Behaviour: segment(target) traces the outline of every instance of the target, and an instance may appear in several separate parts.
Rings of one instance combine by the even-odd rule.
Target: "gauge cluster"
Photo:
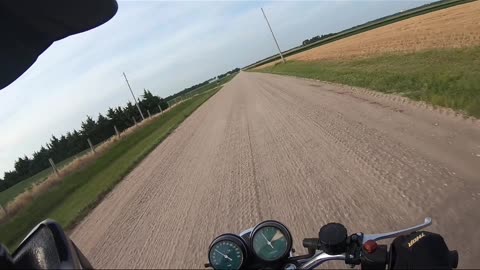
[[[231,269],[254,268],[279,268],[287,262],[292,249],[292,237],[287,227],[277,221],[269,220],[261,223],[239,235],[231,234],[223,234],[214,239],[209,248],[209,265],[215,269]]]

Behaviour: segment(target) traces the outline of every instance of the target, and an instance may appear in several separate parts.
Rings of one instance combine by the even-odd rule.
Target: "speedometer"
[[[246,261],[247,252],[245,243],[243,239],[236,235],[230,234],[225,234],[218,237],[214,240],[210,246],[209,253],[209,261],[211,266],[215,269],[239,269],[243,266]]]
[[[282,224],[276,221],[265,221],[256,226],[252,233],[251,241],[251,245],[256,256],[262,260],[271,262],[279,260],[288,256],[292,246],[292,239],[290,233],[286,227]]]

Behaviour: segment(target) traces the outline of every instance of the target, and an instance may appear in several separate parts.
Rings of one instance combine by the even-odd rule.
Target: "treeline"
[[[64,135],[57,137],[53,135],[49,142],[39,150],[33,153],[32,157],[24,156],[15,161],[13,170],[5,172],[3,179],[0,177],[0,192],[50,167],[49,158],[56,162],[60,162],[81,152],[89,148],[87,140],[89,138],[93,145],[97,144],[109,138],[115,134],[114,125],[121,132],[142,120],[141,116],[135,104],[128,101],[125,107],[108,108],[106,115],[99,114],[96,119],[89,116],[83,121],[79,130],[74,130]],[[139,105],[145,118],[148,117],[148,110],[152,115],[160,111],[159,104],[162,110],[169,108],[168,101],[206,85],[214,79],[220,79],[239,71],[239,67],[234,69],[206,81],[187,88],[179,92],[164,99],[154,95],[149,90],[144,90],[143,94],[138,100]]]
[[[378,18],[349,28],[336,33],[331,33],[319,36],[318,35],[309,39],[304,40],[302,43],[303,46],[307,45],[326,38],[345,32],[351,31],[359,28],[363,28],[369,25],[377,24],[378,23],[388,20],[388,19],[402,15],[406,13],[410,13],[414,11],[426,8],[430,6],[435,6],[449,1],[436,1],[434,2],[428,3],[414,8],[402,11],[389,15]]]
[[[14,170],[5,172],[3,179],[0,179],[0,192],[35,174],[50,167],[49,158],[57,162],[64,160],[81,152],[89,147],[87,139],[91,140],[92,144],[97,144],[109,138],[115,134],[114,125],[120,132],[141,121],[141,116],[135,105],[130,102],[124,107],[109,108],[106,115],[99,114],[96,119],[89,116],[83,121],[79,130],[74,130],[66,134],[59,137],[53,136],[48,143],[33,154],[32,159],[26,156],[18,158],[15,162],[14,166]],[[164,110],[168,108],[167,102],[163,99],[154,95],[149,90],[144,90],[143,95],[138,100],[140,106],[145,117],[148,117],[147,109],[152,114],[160,112],[159,106]]]
[[[387,20],[393,18],[391,17],[396,17],[404,14],[409,13],[433,6],[436,6],[441,5],[444,3],[451,2],[447,0],[439,0],[441,1],[436,1],[424,4],[420,6],[416,7],[410,9],[397,12],[396,13],[381,17],[367,22],[344,30],[342,32],[346,31],[355,30],[353,29],[364,27],[368,25],[380,23]]]
[[[240,68],[234,68],[236,69],[232,69],[232,70],[225,73],[217,76],[216,78],[220,80],[221,79],[227,76],[232,74],[237,73],[240,71]]]
[[[309,39],[304,40],[302,43],[303,46],[313,43],[326,38],[336,35],[338,33],[328,33],[330,34],[326,34],[319,36],[318,35],[313,37]]]
[[[209,79],[203,82],[187,88],[175,94],[169,96],[164,99],[167,101],[167,102],[176,98],[206,85],[213,81],[218,79],[218,80],[223,78],[229,75],[236,73],[240,71],[240,68],[236,68],[215,77]]]

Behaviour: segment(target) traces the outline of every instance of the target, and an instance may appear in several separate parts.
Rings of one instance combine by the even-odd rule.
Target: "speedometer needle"
[[[214,251],[216,252],[223,256],[224,258],[229,260],[232,261],[232,259],[228,256],[227,255],[222,253],[217,250]]]
[[[271,243],[265,236],[263,233],[264,232],[261,233],[264,238],[267,242],[268,245],[273,249],[274,249],[273,245]]]

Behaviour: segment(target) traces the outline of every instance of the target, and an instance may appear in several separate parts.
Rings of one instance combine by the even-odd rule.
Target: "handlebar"
[[[316,238],[307,238],[303,239],[303,246],[308,250],[308,254],[297,256],[293,255],[295,250],[291,248],[291,236],[287,228],[278,222],[274,221],[266,221],[259,224],[255,227],[244,231],[236,238],[231,234],[225,234],[218,237],[213,241],[210,247],[209,254],[211,254],[212,247],[216,247],[218,243],[224,243],[221,241],[226,241],[230,243],[237,243],[237,247],[233,252],[239,256],[243,254],[243,258],[247,258],[242,268],[277,268],[293,270],[296,269],[312,269],[316,268],[325,262],[334,260],[343,262],[353,267],[360,264],[362,269],[384,269],[398,266],[394,259],[400,257],[392,247],[389,252],[388,245],[378,244],[377,241],[409,234],[420,230],[432,224],[432,219],[427,216],[422,223],[405,229],[386,233],[373,234],[355,233],[348,236],[346,227],[339,223],[330,223],[322,226]],[[276,260],[271,262],[263,260],[254,248],[255,238],[256,232],[263,226],[278,226],[273,230],[278,230],[276,234],[282,235],[288,247],[288,240],[290,243],[289,252]],[[441,265],[449,264],[450,268],[456,268],[458,264],[458,254],[456,250],[448,251],[448,263],[444,260]],[[227,255],[221,253],[225,251],[219,251],[215,250],[214,254],[218,253],[224,257],[232,261]],[[265,236],[263,236],[271,248],[274,248]],[[213,267],[212,263],[207,263],[204,267]],[[416,238],[422,234],[424,236],[422,231]],[[254,256],[248,258],[249,254]],[[414,239],[410,241],[419,241]]]
[[[432,225],[432,218],[426,217],[423,223],[412,227],[392,232],[376,234],[370,234],[358,233],[347,236],[345,227],[337,223],[330,223],[322,227],[318,238],[307,238],[303,240],[303,246],[308,249],[312,257],[298,260],[298,269],[312,269],[317,267],[327,261],[334,260],[343,261],[351,266],[362,265],[362,269],[385,269],[389,262],[391,255],[386,245],[378,245],[377,241],[408,234]],[[456,268],[458,264],[458,253],[455,249],[449,252],[449,260],[451,268]]]
[[[369,234],[371,235],[366,234],[362,234],[363,238],[363,243],[364,243],[370,240],[377,241],[385,239],[392,238],[402,235],[405,235],[419,230],[427,227],[431,225],[432,224],[432,220],[430,217],[426,217],[423,224],[421,224],[404,229],[392,232],[376,234]]]

